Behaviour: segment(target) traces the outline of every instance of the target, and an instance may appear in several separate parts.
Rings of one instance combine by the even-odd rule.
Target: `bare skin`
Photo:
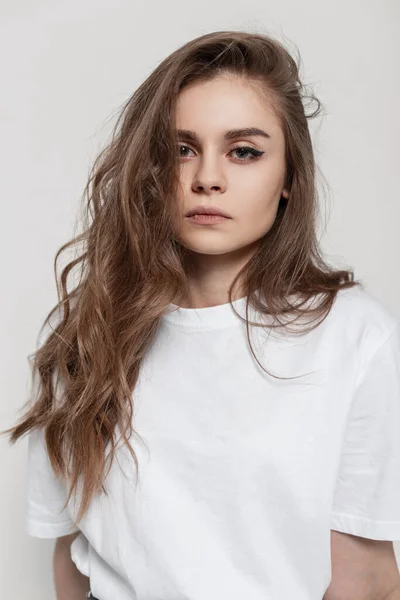
[[[190,295],[181,306],[188,308],[198,308],[228,303],[228,289],[235,275],[248,261],[256,250],[260,240],[274,224],[281,195],[288,198],[288,190],[284,188],[285,172],[285,146],[284,135],[278,120],[263,93],[248,81],[225,75],[217,79],[193,84],[180,93],[177,104],[176,129],[193,131],[199,140],[194,141],[182,134],[178,150],[181,163],[180,183],[182,188],[179,200],[182,218],[179,241],[189,252],[190,260],[194,267],[194,275],[189,278]],[[198,204],[210,204],[226,211],[233,218],[211,225],[199,225],[185,217],[185,213]],[[255,127],[267,133],[270,137],[259,135],[241,135],[235,139],[225,140],[224,135],[228,130]],[[263,154],[252,158],[250,152],[240,148],[249,147]],[[236,298],[243,295],[238,288]]]
[[[56,595],[56,600],[83,600],[90,588],[90,580],[78,570],[71,558],[70,550],[72,542],[78,536],[80,532],[58,538],[55,544],[53,556],[53,572]]]

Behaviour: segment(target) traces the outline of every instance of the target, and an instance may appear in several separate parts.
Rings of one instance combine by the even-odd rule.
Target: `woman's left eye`
[[[243,153],[241,155],[239,159],[240,160],[253,160],[265,153],[262,151],[257,150],[251,147],[247,147],[243,146],[232,149],[230,153],[239,151]],[[247,155],[250,154],[250,156],[244,157],[243,154]]]

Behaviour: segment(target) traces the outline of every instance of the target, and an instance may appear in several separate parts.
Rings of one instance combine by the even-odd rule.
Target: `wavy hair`
[[[192,39],[163,60],[124,104],[109,142],[94,161],[83,193],[82,232],[59,249],[53,261],[59,302],[47,316],[42,328],[49,323],[51,332],[32,356],[33,379],[38,376],[37,396],[16,425],[2,433],[10,434],[10,444],[33,428],[43,429],[46,448],[54,473],[69,483],[67,504],[82,478],[82,496],[76,523],[84,516],[94,495],[101,490],[107,494],[104,481],[115,455],[117,427],[138,469],[138,459],[128,439],[136,433],[133,427],[134,390],[143,358],[154,340],[162,317],[169,303],[179,303],[188,293],[187,272],[190,267],[185,250],[177,239],[178,212],[176,198],[179,182],[179,158],[176,151],[175,112],[178,94],[186,85],[226,74],[237,76],[263,88],[284,132],[287,199],[282,196],[273,225],[261,240],[257,251],[233,281],[228,295],[231,304],[235,285],[240,281],[246,297],[247,334],[251,347],[247,317],[250,304],[262,314],[273,316],[274,326],[286,328],[304,314],[317,327],[329,313],[339,289],[356,285],[352,271],[335,270],[324,262],[317,238],[318,197],[315,179],[316,166],[307,120],[319,114],[322,104],[301,82],[297,62],[280,42],[265,34],[233,31],[217,31]],[[57,262],[61,253],[72,246],[76,249],[75,257],[57,276]],[[303,103],[307,98],[316,101],[317,109],[308,116]],[[74,273],[79,275],[75,285],[68,291],[67,280]],[[285,324],[284,315],[293,315],[293,320]],[[310,306],[308,301],[317,297],[318,301]],[[106,458],[106,446],[112,450]],[[57,322],[51,325],[53,314]]]

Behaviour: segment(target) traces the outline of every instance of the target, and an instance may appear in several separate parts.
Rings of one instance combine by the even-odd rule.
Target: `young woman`
[[[278,41],[261,34],[225,31],[206,34],[187,43],[165,59],[127,101],[110,144],[97,159],[87,186],[87,219],[83,233],[58,251],[77,243],[81,252],[62,272],[59,284],[61,299],[46,320],[47,330],[34,357],[33,400],[22,420],[9,432],[12,443],[29,431],[27,529],[31,536],[56,538],[55,573],[59,598],[93,597],[103,600],[161,599],[228,600],[320,600],[329,596],[343,552],[331,553],[331,535],[337,532],[371,544],[368,557],[385,553],[385,585],[396,585],[392,540],[400,540],[400,321],[376,298],[367,292],[351,271],[335,270],[323,261],[316,234],[318,208],[314,158],[308,123],[304,105],[307,95],[294,59]],[[349,562],[336,579],[345,590],[345,572],[361,597],[373,580],[382,591],[379,569],[363,571],[358,582]],[[79,284],[68,290],[68,276],[78,269]]]

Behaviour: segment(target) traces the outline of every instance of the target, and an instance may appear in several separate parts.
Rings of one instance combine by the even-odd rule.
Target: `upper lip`
[[[190,217],[195,215],[198,214],[206,214],[219,215],[227,218],[231,218],[230,215],[229,215],[217,207],[204,205],[197,205],[186,213],[186,217]]]

